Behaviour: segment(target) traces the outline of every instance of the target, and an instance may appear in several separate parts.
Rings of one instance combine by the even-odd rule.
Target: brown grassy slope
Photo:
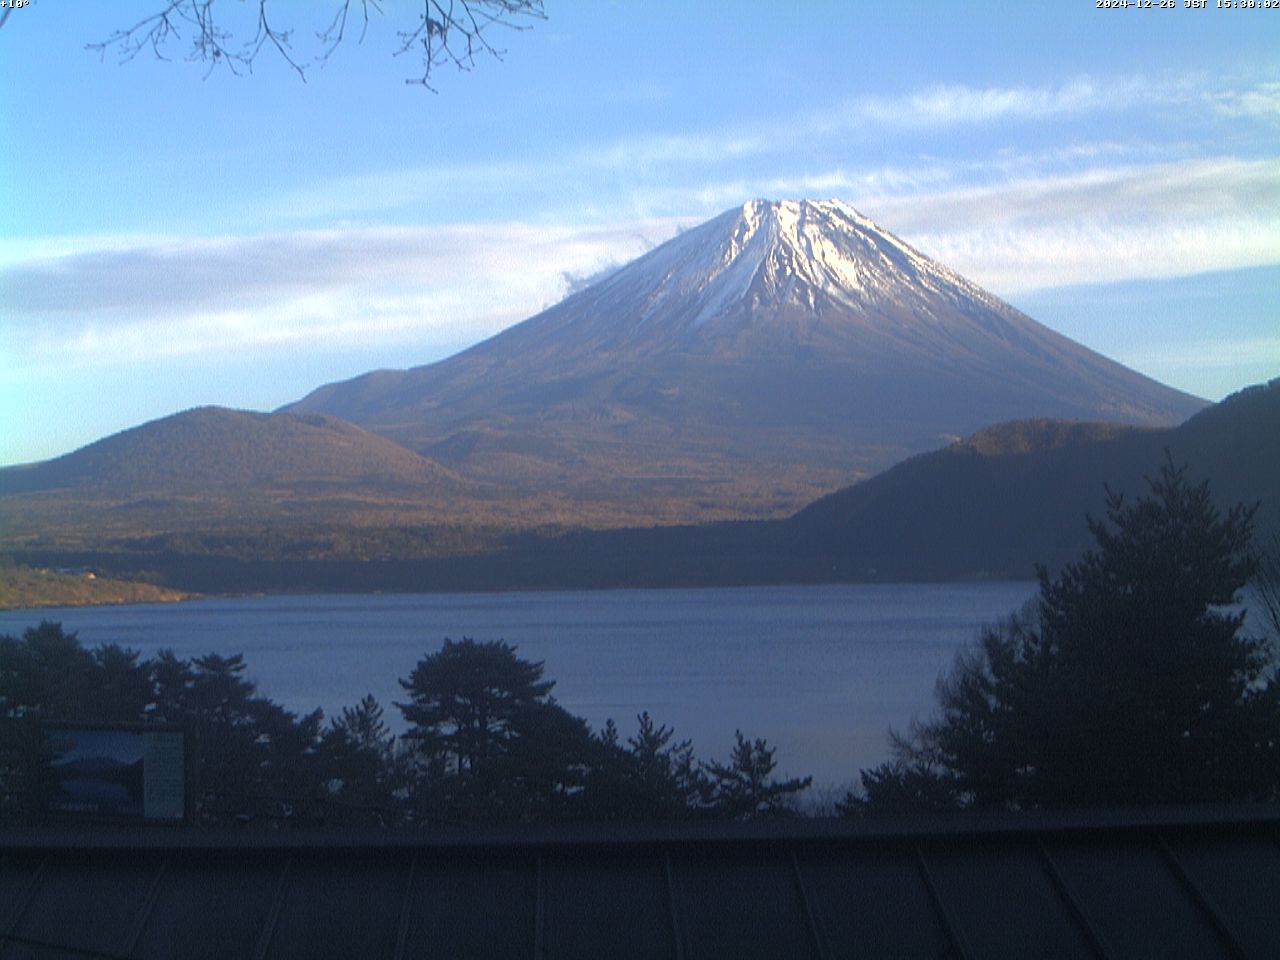
[[[0,610],[130,603],[147,603],[170,602],[189,598],[189,594],[147,583],[124,581],[89,575],[85,572],[69,573],[12,566],[0,566]]]

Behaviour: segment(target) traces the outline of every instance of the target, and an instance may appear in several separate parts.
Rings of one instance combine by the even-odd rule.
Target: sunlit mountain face
[[[781,515],[826,492],[987,425],[1016,418],[1047,417],[1165,425],[1179,422],[1204,405],[1058,335],[916,250],[840,201],[753,201],[691,229],[562,302],[451,359],[402,371],[381,371],[322,387],[286,410],[339,416],[405,445],[468,478],[520,492],[594,501],[615,501],[620,514],[670,519]]]

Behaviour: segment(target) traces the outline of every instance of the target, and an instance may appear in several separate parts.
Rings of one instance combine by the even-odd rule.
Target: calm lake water
[[[817,784],[845,784],[887,756],[887,730],[931,714],[935,679],[981,628],[1020,607],[1035,591],[1034,583],[801,586],[718,589],[460,594],[279,596],[203,600],[174,604],[0,612],[0,632],[14,635],[44,619],[59,621],[87,646],[116,642],[149,655],[168,647],[181,656],[242,653],[261,692],[297,712],[322,707],[329,716],[372,692],[397,721],[393,703],[404,698],[397,681],[446,637],[512,642],[524,658],[542,661],[560,704],[598,729],[612,716],[625,737],[635,731],[635,717],[642,709],[692,742],[700,759],[728,759],[735,728],[776,745],[780,773],[813,775]]]

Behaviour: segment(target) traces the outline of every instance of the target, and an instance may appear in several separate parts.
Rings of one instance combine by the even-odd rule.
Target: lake
[[[43,619],[59,621],[87,646],[116,642],[150,655],[169,647],[180,656],[242,653],[261,692],[296,712],[322,707],[329,716],[372,692],[397,722],[394,702],[404,698],[397,681],[446,637],[508,641],[525,659],[542,660],[559,703],[598,729],[612,716],[625,737],[635,732],[635,717],[642,709],[692,742],[699,759],[728,759],[735,729],[776,746],[780,774],[813,774],[816,784],[843,785],[888,756],[887,730],[932,713],[935,679],[981,628],[1020,607],[1036,592],[1034,582],[793,586],[713,589],[386,595],[313,595],[210,599],[168,604],[0,612],[0,633],[16,635]]]

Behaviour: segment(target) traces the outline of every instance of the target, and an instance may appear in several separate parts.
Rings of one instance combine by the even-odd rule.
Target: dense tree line
[[[987,629],[938,684],[939,716],[893,737],[893,759],[861,774],[861,786],[841,804],[846,813],[1280,800],[1280,677],[1272,639],[1250,633],[1241,601],[1250,585],[1272,633],[1280,636],[1280,560],[1252,544],[1252,507],[1218,511],[1206,484],[1195,485],[1170,460],[1135,502],[1109,492],[1106,519],[1088,522],[1095,546],[1054,576],[1040,568],[1038,598],[1000,625]],[[507,642],[446,641],[402,679],[404,732],[396,735],[372,695],[326,721],[319,711],[298,717],[257,693],[240,656],[179,659],[168,651],[148,660],[115,644],[88,650],[57,624],[46,622],[0,642],[0,808],[10,818],[29,813],[39,773],[32,765],[41,722],[171,722],[186,730],[190,817],[199,822],[252,819],[406,824],[464,822],[774,817],[792,814],[810,779],[777,779],[774,749],[739,732],[727,762],[700,761],[688,741],[642,712],[633,736],[624,737],[612,721],[598,732],[556,703],[542,664],[521,659]]]
[[[179,724],[186,734],[188,818],[194,822],[338,823],[390,825],[600,819],[752,818],[789,815],[810,778],[778,780],[773,748],[741,735],[727,763],[698,761],[687,741],[673,742],[672,730],[641,714],[636,735],[623,740],[612,721],[598,734],[554,701],[541,664],[523,660],[509,643],[447,640],[403,679],[405,733],[394,734],[377,699],[369,695],[326,722],[320,710],[298,717],[255,691],[242,656],[209,655],[185,661],[166,651],[149,660],[115,644],[88,650],[59,624],[44,622],[17,637],[0,637],[0,815],[12,820],[34,816],[39,801],[41,722]]]

